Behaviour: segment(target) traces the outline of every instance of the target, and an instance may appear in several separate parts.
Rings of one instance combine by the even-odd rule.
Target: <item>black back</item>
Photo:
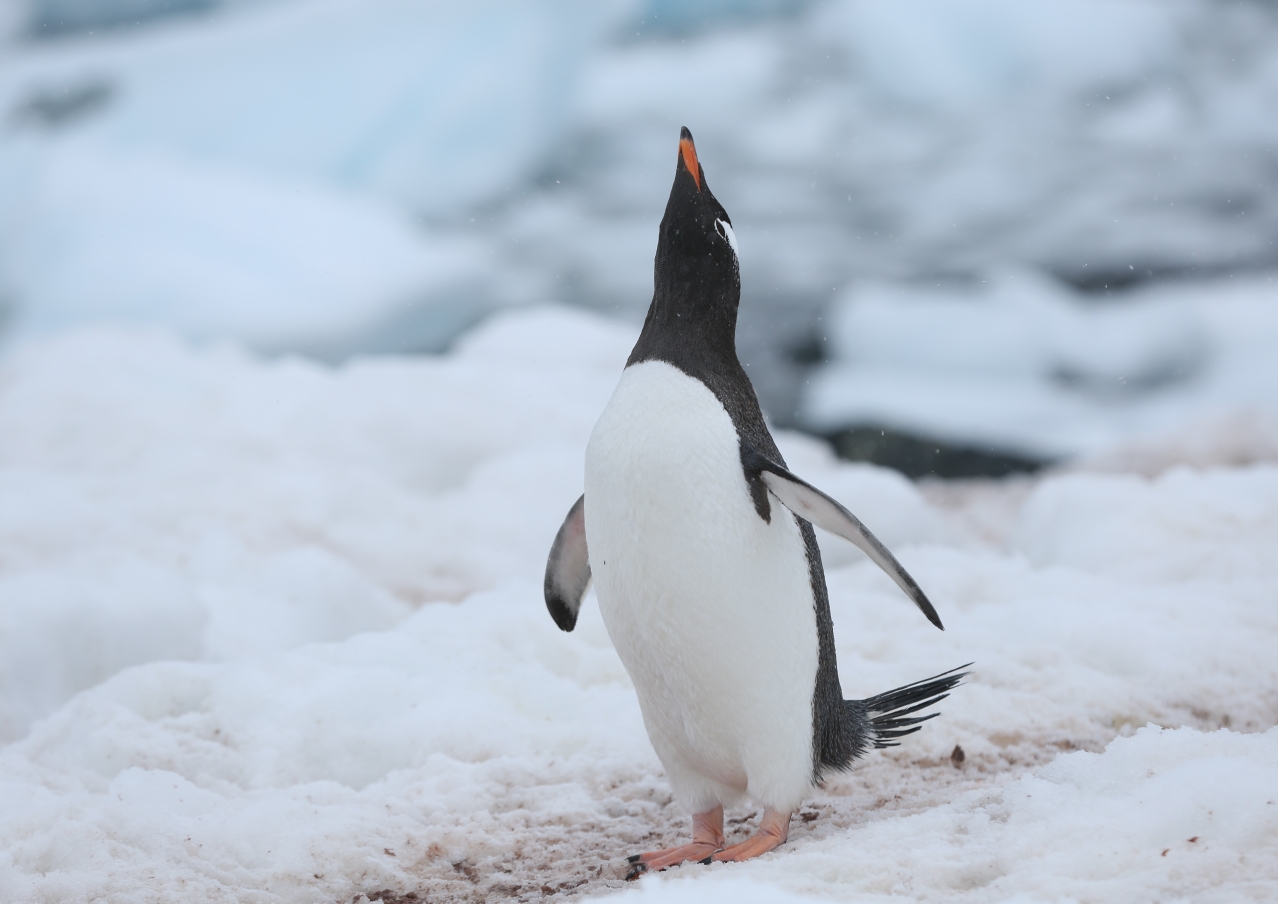
[[[784,467],[784,461],[766,425],[754,389],[736,354],[735,334],[740,296],[740,276],[737,256],[715,220],[732,221],[710,191],[693,147],[690,167],[685,145],[692,146],[692,134],[684,127],[674,182],[661,223],[655,261],[654,295],[640,336],[626,366],[652,360],[664,361],[705,384],[727,410],[744,449],[750,447]],[[819,647],[813,702],[813,778],[818,782],[825,768],[844,769],[866,747],[870,730],[846,710],[838,677],[828,596],[820,554],[812,524],[794,515],[804,540],[813,595]],[[761,483],[752,500],[760,517],[769,522],[772,509]]]

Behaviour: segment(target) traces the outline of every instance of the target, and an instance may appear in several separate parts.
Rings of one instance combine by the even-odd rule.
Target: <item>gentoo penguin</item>
[[[545,580],[546,605],[560,629],[572,631],[587,585],[593,576],[606,629],[636,689],[645,726],[677,797],[693,814],[693,842],[631,857],[630,877],[690,860],[743,860],[769,851],[786,841],[790,817],[828,770],[844,770],[869,747],[889,747],[934,716],[917,714],[945,697],[964,675],[955,670],[863,700],[844,700],[838,677],[826,585],[813,523],[854,543],[891,576],[938,629],[942,623],[924,593],[885,547],[845,508],[789,471],[765,423],[750,381],[736,357],[735,335],[740,289],[737,241],[729,217],[709,189],[689,130],[681,132],[674,182],[660,227],[655,263],[655,291],[640,337],[586,447],[584,494],[571,508],[552,545]],[[722,809],[748,796],[766,809],[756,835],[725,848]]]

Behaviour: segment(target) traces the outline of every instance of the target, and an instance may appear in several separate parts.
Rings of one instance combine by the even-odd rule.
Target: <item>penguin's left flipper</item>
[[[582,600],[591,577],[584,522],[584,493],[570,509],[554,540],[548,559],[544,584],[544,592],[547,608],[558,627],[568,633],[575,627]]]
[[[770,517],[764,487],[792,512],[829,532],[847,539],[867,554],[871,560],[886,572],[937,628],[944,630],[940,618],[920,587],[886,547],[849,511],[834,499],[809,484],[746,444],[741,444],[741,460],[757,512],[767,521]]]

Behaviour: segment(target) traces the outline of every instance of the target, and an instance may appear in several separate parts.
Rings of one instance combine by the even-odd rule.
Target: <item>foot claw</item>
[[[642,875],[647,872],[647,866],[642,863],[635,862],[626,873],[625,881],[635,881]]]
[[[632,864],[637,863],[640,861],[642,854],[636,854],[628,857],[627,862]]]

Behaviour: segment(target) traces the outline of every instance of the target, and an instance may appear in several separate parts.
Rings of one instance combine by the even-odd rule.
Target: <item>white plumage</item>
[[[647,730],[678,798],[694,813],[732,804],[744,795],[787,814],[810,793],[812,778],[812,706],[818,647],[812,591],[803,541],[792,513],[774,503],[770,524],[761,520],[751,501],[741,463],[737,432],[726,410],[707,386],[663,361],[648,361],[627,367],[585,450],[585,529],[599,603],[608,632],[636,688]]]

